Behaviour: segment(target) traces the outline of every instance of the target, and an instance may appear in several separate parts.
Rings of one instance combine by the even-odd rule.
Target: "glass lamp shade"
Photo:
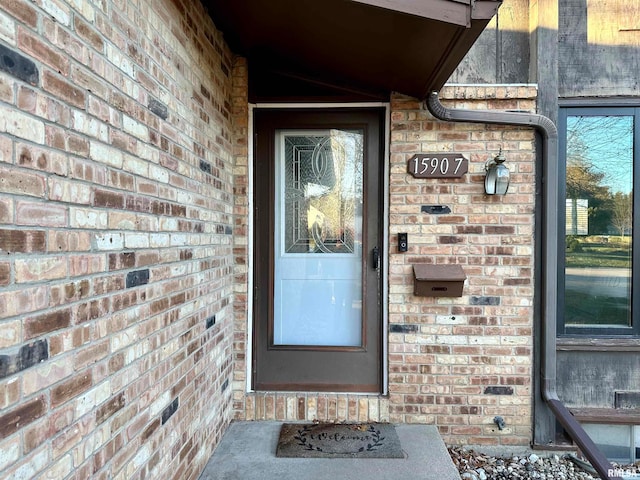
[[[508,168],[501,163],[495,163],[489,167],[488,167],[485,179],[485,192],[489,195],[502,195],[506,194],[508,189],[510,176]]]

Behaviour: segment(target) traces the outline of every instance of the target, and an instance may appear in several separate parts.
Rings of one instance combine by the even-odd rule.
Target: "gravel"
[[[519,480],[527,480],[531,479],[542,480],[596,480],[600,477],[595,473],[590,473],[574,461],[570,455],[557,455],[543,456],[532,453],[519,456],[505,457],[493,456],[481,453],[462,447],[449,447],[450,455],[460,474],[462,480],[496,480],[500,479]],[[633,465],[621,465],[613,464],[615,477],[640,478],[640,462]],[[586,468],[591,468],[587,463]]]

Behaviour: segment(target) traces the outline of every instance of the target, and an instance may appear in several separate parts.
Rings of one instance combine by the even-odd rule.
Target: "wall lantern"
[[[506,194],[508,189],[510,176],[509,170],[504,164],[506,159],[502,153],[501,148],[497,156],[494,158],[487,161],[485,165],[486,174],[485,181],[485,192],[489,195],[502,195]]]

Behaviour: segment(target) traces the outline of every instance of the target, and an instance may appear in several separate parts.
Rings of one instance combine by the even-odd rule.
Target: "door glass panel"
[[[282,131],[277,133],[276,146],[276,202],[274,304],[274,345],[357,346],[362,345],[362,279],[363,133],[358,131]]]
[[[596,327],[631,326],[631,272],[633,224],[632,220],[633,154],[633,116],[613,116],[578,115],[567,117],[566,215],[565,290],[565,325]]]

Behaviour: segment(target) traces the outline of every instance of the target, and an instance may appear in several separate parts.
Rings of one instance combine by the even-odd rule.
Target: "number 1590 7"
[[[468,161],[463,155],[453,153],[451,154],[418,154],[413,156],[408,162],[408,172],[417,178],[458,178],[463,176],[468,170]]]

